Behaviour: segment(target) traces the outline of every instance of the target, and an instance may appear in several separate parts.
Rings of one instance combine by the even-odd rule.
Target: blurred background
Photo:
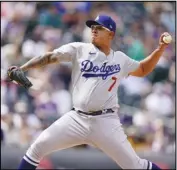
[[[122,81],[118,91],[120,110],[119,115],[123,124],[126,133],[132,145],[139,155],[155,162],[163,168],[175,168],[175,162],[174,156],[176,147],[175,142],[175,79],[175,64],[176,60],[175,41],[175,24],[176,20],[175,11],[176,2],[1,2],[1,148],[2,160],[1,168],[16,168],[20,160],[28,147],[44,129],[72,108],[72,104],[70,92],[71,72],[73,66],[69,63],[64,63],[60,65],[51,65],[41,69],[27,71],[27,75],[36,79],[35,83],[38,85],[38,90],[27,90],[12,83],[6,83],[6,71],[9,66],[14,65],[20,66],[33,57],[38,56],[59,47],[64,44],[77,41],[90,42],[90,29],[84,25],[87,19],[93,19],[99,14],[106,14],[111,16],[117,23],[117,31],[116,36],[112,45],[113,49],[122,51],[135,60],[139,61],[145,58],[158,46],[159,35],[167,30],[173,36],[173,42],[166,50],[152,73],[144,78],[130,77]],[[41,161],[40,168],[72,169],[77,168],[107,168],[118,168],[116,164],[102,152],[90,146],[82,145],[70,149],[65,151],[60,151],[52,154]]]

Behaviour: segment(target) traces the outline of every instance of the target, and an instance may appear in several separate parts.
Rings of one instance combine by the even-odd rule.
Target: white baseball
[[[171,35],[168,35],[163,37],[163,41],[168,44],[171,43],[172,39]]]

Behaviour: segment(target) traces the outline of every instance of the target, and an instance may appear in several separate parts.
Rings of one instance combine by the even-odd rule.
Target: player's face
[[[113,32],[110,31],[103,27],[104,26],[98,25],[92,25],[91,28],[91,34],[92,32],[91,36],[91,40],[93,44],[98,45],[106,44],[110,42],[113,38]]]

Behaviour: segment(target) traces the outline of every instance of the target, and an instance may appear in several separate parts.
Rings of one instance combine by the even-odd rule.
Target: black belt
[[[88,115],[95,116],[104,114],[112,112],[110,113],[113,113],[115,111],[113,110],[109,108],[110,109],[106,109],[93,112],[85,112],[78,110],[77,111],[77,112],[82,113],[86,115]],[[72,108],[72,110],[75,110],[75,108]]]

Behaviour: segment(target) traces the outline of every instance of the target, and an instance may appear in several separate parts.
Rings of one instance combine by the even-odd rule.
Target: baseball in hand
[[[168,35],[163,37],[163,42],[167,44],[171,43],[172,39],[171,35]]]

